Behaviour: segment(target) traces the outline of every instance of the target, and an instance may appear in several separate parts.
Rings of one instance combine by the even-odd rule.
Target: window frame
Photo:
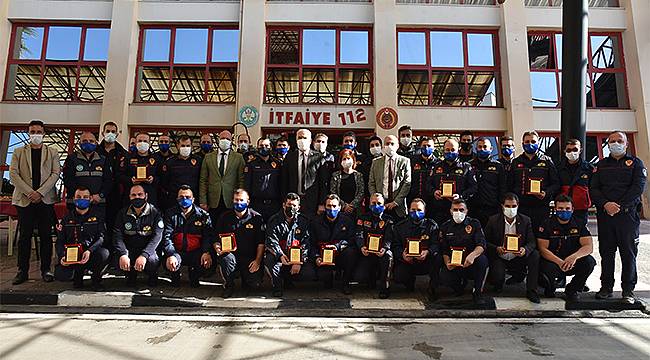
[[[404,28],[398,27],[396,30],[396,45],[395,52],[397,68],[396,71],[404,70],[427,71],[428,77],[428,101],[426,105],[417,105],[399,104],[399,88],[396,95],[397,97],[398,106],[413,107],[456,108],[486,109],[503,108],[502,76],[498,29],[472,29],[428,27],[424,28]],[[431,32],[460,32],[462,37],[463,55],[463,67],[432,67],[431,52]],[[432,105],[433,97],[433,71],[445,72],[443,71],[459,72],[463,72],[465,97],[463,106],[445,105]],[[469,106],[469,84],[467,80],[467,74],[470,72],[491,72],[495,73],[496,84],[495,89],[497,97],[497,106]],[[424,65],[413,65],[411,64],[403,65],[399,63],[399,33],[404,32],[424,32],[425,36],[425,45],[426,57]],[[483,66],[469,65],[469,57],[468,34],[488,34],[493,36],[493,43],[492,43],[494,62],[494,66]]]
[[[230,102],[208,101],[208,97],[210,76],[210,70],[214,68],[224,68],[233,69],[237,73],[239,70],[239,60],[241,57],[241,53],[238,48],[237,62],[212,62],[213,36],[215,30],[235,30],[240,31],[238,24],[219,24],[187,23],[185,24],[140,24],[139,29],[137,60],[135,71],[135,78],[133,98],[133,103],[142,104],[160,104],[165,103],[185,105],[201,104],[224,105],[236,104],[237,94],[237,86],[234,87],[234,101]],[[204,29],[208,30],[206,57],[206,63],[174,63],[174,57],[176,33],[176,29]],[[204,81],[203,101],[174,101],[172,98],[174,75],[174,67],[185,68],[204,68]],[[140,83],[141,81],[140,68],[150,67],[165,68],[169,70],[169,76],[167,94],[167,100],[161,101],[143,101],[140,96],[141,88]],[[169,58],[167,62],[155,61],[144,61],[144,37],[145,31],[150,29],[159,30],[170,30],[169,51]]]
[[[292,25],[282,26],[266,25],[266,38],[265,61],[263,101],[264,105],[301,105],[318,106],[322,105],[355,106],[374,106],[374,77],[373,44],[373,29],[371,26],[357,25],[325,25],[321,26],[315,24],[311,25]],[[335,65],[302,65],[303,39],[303,30],[335,30]],[[368,70],[370,79],[369,104],[346,104],[339,102],[339,78],[340,70],[350,70],[348,69]],[[268,71],[274,69],[298,70],[298,102],[294,103],[277,103],[267,102],[267,85]],[[304,96],[303,92],[304,88],[303,83],[303,69],[334,70],[334,90],[332,103],[307,103],[303,101]],[[272,31],[298,31],[298,64],[270,64],[270,35]],[[341,31],[367,31],[368,35],[368,60],[367,64],[350,63],[350,64],[340,62],[341,48]]]
[[[563,0],[546,0],[546,5],[526,5],[524,6],[531,7],[538,7],[555,8],[562,7],[562,4],[559,2]],[[616,0],[616,6],[610,6],[604,7],[600,6],[596,7],[589,5],[589,8],[620,8],[620,1]],[[559,3],[555,4],[556,1]]]
[[[104,101],[83,101],[79,100],[79,90],[80,70],[82,66],[87,66],[102,67],[106,69],[108,60],[104,61],[89,61],[83,60],[85,49],[85,44],[87,29],[91,28],[95,29],[99,28],[109,30],[109,40],[111,28],[110,22],[95,22],[69,23],[52,21],[54,22],[13,22],[11,32],[6,71],[2,101],[5,102],[28,103],[50,103],[99,104]],[[76,70],[75,83],[74,87],[75,91],[71,100],[60,101],[58,100],[46,100],[42,99],[42,90],[46,66],[75,66]],[[81,28],[79,47],[79,55],[77,60],[67,60],[63,61],[51,60],[47,60],[47,47],[50,27],[76,27]],[[40,67],[40,73],[37,96],[37,100],[25,100],[7,99],[9,87],[9,74],[12,65],[36,65]],[[13,59],[16,43],[16,32],[19,27],[43,27],[43,39],[41,45],[41,58],[37,60],[35,59]]]

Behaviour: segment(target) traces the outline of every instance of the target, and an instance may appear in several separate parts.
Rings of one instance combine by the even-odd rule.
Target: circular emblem
[[[131,230],[132,228],[132,224],[127,222],[126,224],[125,222],[125,226],[124,224],[126,230]]]
[[[78,171],[82,171],[83,169],[83,165],[80,164],[76,166],[76,170]]]
[[[239,121],[249,128],[256,124],[259,118],[259,113],[257,109],[253,106],[249,105],[245,105],[240,108],[239,113]]]
[[[471,233],[473,229],[471,225],[467,225],[465,229],[467,234],[471,234]]]
[[[377,112],[376,116],[376,120],[379,126],[384,129],[387,130],[393,129],[397,124],[398,120],[397,112],[393,109],[389,107],[384,107]]]

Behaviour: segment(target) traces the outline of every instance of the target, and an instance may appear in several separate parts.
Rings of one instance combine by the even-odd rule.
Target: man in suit
[[[536,249],[536,239],[534,235],[530,218],[517,212],[519,200],[515,193],[506,193],[503,198],[502,205],[502,212],[490,217],[485,228],[485,234],[487,242],[487,253],[490,265],[488,281],[493,284],[497,292],[501,291],[504,284],[506,269],[514,272],[512,277],[505,284],[514,284],[522,281],[527,271],[526,284],[526,296],[532,303],[539,303],[540,299],[537,292],[538,284],[540,255]],[[517,251],[507,251],[506,234],[519,236]]]
[[[219,135],[219,139],[218,150],[208,153],[204,159],[201,168],[199,184],[199,195],[200,207],[209,212],[213,222],[216,222],[220,215],[228,209],[232,207],[232,200],[235,189],[243,188],[244,184],[244,171],[245,161],[241,154],[231,150],[232,142],[232,135],[230,131],[224,129]]]
[[[396,219],[401,219],[405,218],[407,214],[406,207],[406,198],[409,193],[411,184],[411,172],[410,159],[397,154],[398,146],[398,139],[393,135],[385,136],[384,143],[384,155],[373,160],[370,171],[368,186],[369,193],[382,193],[386,199],[385,206],[387,214]]]
[[[320,196],[328,191],[325,189],[326,182],[318,176],[320,168],[323,163],[324,153],[310,149],[310,145],[312,142],[312,136],[310,131],[306,129],[299,129],[296,134],[297,150],[289,152],[286,156],[284,160],[281,172],[281,191],[284,197],[289,193],[296,193],[301,197],[300,202],[301,205],[300,212],[309,218],[315,217],[319,209],[321,213],[324,209]]]
[[[30,143],[24,147],[16,148],[13,154],[10,167],[10,180],[15,187],[12,198],[12,203],[17,209],[19,222],[18,257],[18,271],[13,281],[14,286],[23,283],[28,279],[29,266],[31,251],[31,240],[34,227],[37,227],[40,240],[41,270],[42,279],[46,282],[54,281],[54,277],[50,270],[52,254],[51,230],[55,217],[53,204],[59,200],[55,187],[60,173],[60,166],[59,157],[56,149],[43,144],[44,132],[43,122],[39,120],[32,120],[29,124],[28,130]]]

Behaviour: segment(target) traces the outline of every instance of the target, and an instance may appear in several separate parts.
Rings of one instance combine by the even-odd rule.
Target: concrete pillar
[[[376,110],[386,107],[390,107],[397,110],[397,42],[395,14],[398,10],[395,1],[374,1],[374,8],[373,52],[374,68],[373,72],[374,80],[374,103]],[[390,130],[385,130],[375,124],[376,134],[382,138],[390,134],[397,135],[397,128],[404,124],[400,119],[395,128]],[[370,119],[372,122],[376,119]]]
[[[260,112],[263,101],[263,97],[265,82],[265,59],[266,39],[265,12],[265,0],[250,0],[241,2],[240,25],[240,45],[237,90],[237,102],[236,112],[238,117],[239,110],[242,106],[252,105]],[[261,135],[261,118],[257,123],[248,130],[252,143],[256,146],[256,141]],[[232,121],[238,121],[237,118]]]
[[[129,111],[129,105],[133,100],[134,86],[136,79],[134,70],[136,67],[139,42],[138,10],[139,0],[120,0],[113,2],[109,47],[109,57],[107,63],[106,80],[101,115],[101,126],[108,121],[114,121],[122,132],[118,139],[122,145],[128,146],[129,135],[128,128],[129,121],[128,117]]]
[[[521,138],[524,132],[534,127],[528,56],[526,17],[526,10],[523,1],[507,1],[501,6],[502,12],[502,22],[499,32],[500,52],[501,60],[503,101],[506,112],[506,125],[508,134],[514,137],[519,154],[521,150]]]
[[[650,118],[650,33],[647,28],[650,21],[650,1],[624,0],[620,4],[626,9],[627,21],[627,29],[623,34],[623,49],[625,57],[629,96],[631,109],[635,111],[636,122],[638,131],[634,138],[636,147],[636,155],[644,161],[646,168],[650,167],[650,128],[649,124]],[[644,218],[650,218],[650,185],[646,190],[643,201],[644,205]],[[613,123],[612,130],[617,126]]]

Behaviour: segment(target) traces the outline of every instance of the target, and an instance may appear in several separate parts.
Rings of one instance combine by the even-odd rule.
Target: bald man
[[[389,135],[384,138],[384,142],[383,155],[374,159],[370,169],[368,188],[370,194],[380,193],[384,196],[385,202],[385,213],[396,219],[402,219],[406,217],[407,213],[407,209],[406,198],[409,193],[411,184],[411,172],[410,159],[397,153],[399,146],[397,137],[393,135]]]

